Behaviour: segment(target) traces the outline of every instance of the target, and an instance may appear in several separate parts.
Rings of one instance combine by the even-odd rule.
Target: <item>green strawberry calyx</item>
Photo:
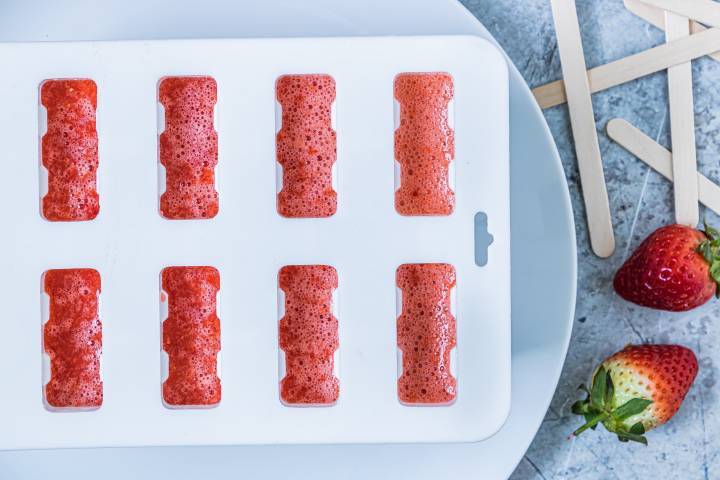
[[[644,435],[646,430],[642,422],[638,422],[628,426],[626,420],[635,415],[642,413],[653,401],[642,398],[634,398],[616,407],[614,385],[610,374],[601,366],[594,375],[591,388],[581,385],[580,389],[587,393],[587,399],[576,401],[572,406],[572,412],[584,417],[586,423],[572,433],[576,437],[588,429],[595,429],[600,422],[608,431],[616,434],[619,440],[624,442],[633,441],[647,445],[647,440]]]
[[[702,255],[709,265],[709,272],[711,277],[717,286],[716,295],[720,299],[720,232],[712,227],[711,228],[705,220],[704,225],[704,233],[707,239],[700,244],[696,251]]]

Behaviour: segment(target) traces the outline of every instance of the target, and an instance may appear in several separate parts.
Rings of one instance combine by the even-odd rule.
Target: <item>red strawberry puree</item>
[[[336,159],[336,134],[332,127],[331,108],[335,98],[335,83],[332,77],[325,75],[284,75],[277,80],[276,89],[277,100],[282,105],[282,126],[276,137],[276,150],[277,160],[283,169],[283,186],[278,195],[277,207],[280,214],[286,217],[327,217],[333,215],[337,208],[337,195],[332,186],[332,169]]]
[[[400,401],[407,404],[444,404],[452,402],[456,395],[456,380],[450,372],[450,352],[456,345],[456,322],[451,312],[451,290],[455,285],[455,268],[448,264],[403,264],[397,269],[396,276],[397,285],[402,291],[402,312],[397,321],[397,341],[402,354],[402,374],[398,381],[398,393]]]
[[[220,350],[220,323],[216,309],[216,297],[220,287],[219,273],[214,267],[199,266],[195,267],[167,267],[162,272],[162,288],[167,293],[168,303],[168,317],[163,323],[163,348],[169,357],[169,375],[163,386],[163,398],[166,404],[173,406],[210,406],[219,403],[221,399],[221,383],[217,373],[217,355]]]
[[[50,359],[51,376],[44,389],[46,403],[55,408],[99,408],[103,401],[103,383],[100,377],[100,359],[102,347],[102,327],[98,312],[98,297],[101,287],[100,273],[92,269],[63,269],[61,270],[48,270],[44,276],[44,290],[49,296],[49,319],[44,327],[44,349]]]
[[[403,215],[448,215],[454,211],[455,195],[449,185],[449,165],[454,157],[454,133],[449,124],[448,104],[453,97],[453,81],[451,75],[444,73],[404,73],[395,78],[394,95],[400,105],[400,123],[395,132],[395,158],[400,165],[400,186],[395,195],[395,207],[397,212]]]
[[[42,214],[48,221],[78,221],[95,219],[99,211],[99,198],[96,188],[96,174],[98,166],[98,137],[96,129],[97,89],[94,81],[87,79],[74,79],[72,80],[45,80],[41,86],[41,104],[47,109],[47,131],[41,139],[42,164],[48,171],[48,191],[42,200]]]
[[[306,404],[325,405],[335,403],[339,394],[339,380],[333,375],[334,360],[333,356],[339,345],[338,320],[332,315],[332,292],[338,285],[337,271],[332,267],[320,265],[284,266],[279,273],[279,285],[285,294],[285,314],[279,323],[279,344],[285,354],[286,364],[286,376],[280,381],[281,399],[285,404]]]
[[[218,138],[214,126],[214,107],[217,101],[217,88],[215,80],[210,77],[166,77],[159,84],[159,100],[165,110],[165,129],[159,139],[160,161],[166,171],[166,190],[162,195],[160,201],[160,209],[162,216],[168,219],[200,219],[211,218],[218,214],[219,207],[218,194],[215,188],[215,179],[214,170],[218,160]]]

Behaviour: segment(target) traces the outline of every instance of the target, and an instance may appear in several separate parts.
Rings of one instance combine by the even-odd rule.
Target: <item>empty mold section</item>
[[[217,299],[220,288],[220,276],[217,269],[207,266],[176,266],[163,269],[161,276],[161,302],[167,302],[167,317],[162,323],[162,349],[167,355],[168,372],[162,386],[163,403],[169,408],[203,408],[215,406],[221,401],[221,382],[218,369],[218,360],[221,347],[220,336],[220,321],[217,314]]]
[[[41,168],[41,180],[45,184],[41,185],[41,214],[48,221],[85,221],[95,219],[99,212],[99,196],[97,190],[98,148],[98,137],[96,123],[97,97],[97,87],[94,81],[89,79],[53,79],[42,82],[40,86],[40,98]]]
[[[336,161],[336,133],[333,127],[333,107],[336,93],[334,80],[331,76],[322,74],[309,74],[307,75],[286,75],[279,77],[276,83],[276,99],[281,109],[280,128],[276,135],[276,159],[281,168],[281,183],[277,198],[277,209],[279,214],[285,217],[296,218],[312,217],[316,218],[333,216],[337,209],[337,194],[333,185],[334,166]]]
[[[456,283],[455,268],[448,264],[438,263],[434,264],[403,264],[396,270],[396,283],[399,290],[400,313],[397,320],[397,342],[402,358],[398,384],[398,396],[401,403],[408,405],[449,405],[455,400],[457,392],[457,383],[453,370],[453,351],[456,346],[456,320],[453,313],[453,293]]]
[[[415,216],[427,215],[438,216],[450,215],[454,211],[455,201],[451,164],[454,158],[454,134],[452,120],[452,102],[454,95],[453,79],[448,73],[401,73],[394,78],[394,95],[399,111],[396,115],[397,127],[394,134],[394,153],[397,164],[396,169],[395,209],[400,215]]]
[[[101,373],[102,333],[102,324],[99,315],[99,298],[101,287],[101,276],[95,269],[59,269],[46,271],[42,277],[43,291],[48,297],[47,321],[43,324],[43,351],[47,355],[49,366],[49,378],[44,378],[44,405],[50,410],[90,410],[99,408],[103,401],[103,383]]]
[[[219,200],[215,185],[215,170],[218,160],[218,137],[214,124],[214,109],[217,102],[217,84],[213,78],[204,76],[164,77],[159,83],[158,98],[164,119],[158,122],[162,129],[159,136],[159,161],[164,171],[165,184],[163,192],[160,196],[160,213],[164,218],[174,220],[197,219],[208,219],[216,216],[219,210]]]
[[[279,322],[279,346],[284,357],[280,370],[280,399],[285,405],[300,406],[329,406],[335,404],[339,396],[339,380],[336,374],[336,353],[339,348],[338,321],[334,313],[334,293],[338,286],[338,273],[333,267],[324,265],[293,265],[280,268],[278,281],[283,303],[282,316]]]

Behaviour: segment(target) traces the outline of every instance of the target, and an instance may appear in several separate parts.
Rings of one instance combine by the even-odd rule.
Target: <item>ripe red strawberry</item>
[[[669,225],[658,229],[645,239],[616,273],[614,280],[614,289],[624,299],[642,306],[669,311],[686,311],[706,303],[718,290],[720,279],[720,235],[715,229],[705,226],[705,232],[682,225]]]
[[[576,402],[572,407],[572,412],[584,416],[586,423],[574,432],[576,436],[589,428],[595,429],[598,423],[602,423],[608,431],[616,434],[621,441],[635,441],[646,444],[645,432],[670,420],[678,410],[697,374],[698,364],[694,353],[688,348],[677,345],[630,345],[604,360],[594,373],[590,390],[584,386],[579,387],[587,392],[587,398]]]

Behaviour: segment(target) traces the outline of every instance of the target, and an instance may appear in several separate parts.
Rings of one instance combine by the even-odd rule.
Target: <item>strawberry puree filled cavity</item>
[[[216,301],[220,285],[219,273],[215,268],[206,266],[193,267],[167,267],[162,272],[162,288],[167,295],[168,307],[168,317],[163,323],[163,349],[169,356],[168,377],[163,386],[163,399],[166,404],[172,406],[213,406],[221,401],[221,382],[217,374],[217,356],[220,349],[220,321],[217,315]]]
[[[397,322],[397,342],[402,354],[402,374],[398,381],[398,395],[401,402],[407,404],[448,404],[455,400],[456,392],[456,380],[452,375],[450,366],[452,349],[456,346],[456,322],[451,310],[451,290],[455,285],[455,268],[448,264],[403,264],[397,269],[396,276],[397,287],[402,290],[402,310]]]
[[[411,216],[426,215],[449,215],[454,211],[455,195],[450,186],[449,167],[454,157],[454,133],[450,126],[448,105],[454,95],[452,77],[446,73],[403,73],[395,78],[394,94],[400,106],[399,125],[395,132],[395,158],[400,165],[400,185],[395,194],[395,208],[398,213]]]
[[[215,188],[215,176],[214,171],[218,161],[218,137],[214,127],[214,107],[217,101],[217,88],[215,80],[210,77],[166,77],[159,84],[159,100],[165,111],[165,129],[161,135],[159,143],[161,164],[165,167],[166,181],[166,189],[160,200],[160,209],[162,216],[168,219],[202,219],[211,218],[218,214],[219,206],[218,194]]]
[[[282,189],[278,194],[277,204],[278,212],[285,217],[327,217],[333,215],[337,208],[337,195],[332,186],[332,171],[336,158],[336,134],[332,126],[331,111],[335,96],[335,83],[332,77],[325,75],[285,75],[278,79],[276,85],[276,97],[282,108],[282,125],[276,137],[276,149],[277,161],[282,167]]]
[[[46,271],[44,275],[44,291],[49,295],[49,318],[44,327],[43,344],[50,361],[50,378],[44,389],[46,403],[52,408],[78,408],[87,409],[100,407],[103,401],[103,383],[100,376],[100,359],[102,347],[102,328],[98,310],[98,298],[101,286],[100,274],[94,269],[62,269]]]
[[[285,295],[285,314],[279,323],[279,344],[285,355],[286,373],[280,384],[280,393],[282,401],[287,404],[332,405],[339,397],[339,379],[333,375],[334,355],[339,346],[338,323],[332,312],[332,295],[338,284],[337,272],[333,267],[321,265],[284,266],[279,273],[279,286]]]
[[[96,129],[97,89],[94,81],[87,79],[67,79],[65,80],[47,80],[43,82],[40,89],[41,103],[47,110],[47,130],[42,139],[42,165],[48,170],[48,192],[42,199],[42,213],[45,219],[52,221],[78,221],[95,219],[99,211],[99,198],[96,187],[96,177],[98,165],[98,137]]]

